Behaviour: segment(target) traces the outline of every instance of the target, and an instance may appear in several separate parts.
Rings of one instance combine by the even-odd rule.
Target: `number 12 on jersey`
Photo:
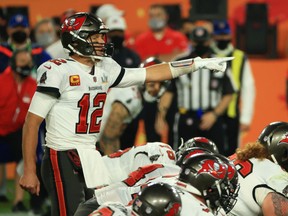
[[[87,93],[82,96],[82,98],[78,101],[78,105],[76,105],[80,108],[78,121],[76,124],[76,133],[79,134],[87,134],[87,131],[89,134],[94,133],[99,133],[101,124],[101,121],[96,122],[98,121],[96,120],[103,116],[103,109],[106,98],[106,93],[100,93],[95,96],[93,100],[93,107],[97,107],[91,114],[90,118],[90,122],[88,122],[88,117],[90,106],[90,95],[91,94]]]

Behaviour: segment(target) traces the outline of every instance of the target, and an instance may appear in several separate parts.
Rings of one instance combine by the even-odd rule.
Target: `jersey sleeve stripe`
[[[55,98],[59,98],[61,94],[60,93],[58,88],[51,87],[37,86],[36,92],[37,91],[43,93],[44,93],[57,97]]]
[[[125,69],[123,68],[121,68],[121,70],[117,78],[114,83],[109,87],[111,88],[117,86],[121,81],[125,73]]]

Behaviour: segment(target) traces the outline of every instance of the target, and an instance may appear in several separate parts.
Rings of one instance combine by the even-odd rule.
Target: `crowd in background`
[[[114,50],[113,59],[123,67],[137,67],[150,57],[156,58],[158,63],[195,57],[199,56],[203,58],[214,57],[235,56],[234,60],[224,74],[216,73],[212,74],[209,70],[203,70],[199,73],[195,73],[174,80],[170,83],[165,83],[165,93],[155,100],[143,100],[143,111],[131,121],[121,136],[119,148],[123,149],[132,146],[135,142],[140,119],[144,119],[147,142],[160,141],[168,134],[168,142],[176,151],[182,137],[186,142],[190,137],[197,136],[206,137],[214,141],[222,154],[227,156],[234,153],[239,144],[240,132],[248,131],[253,117],[255,94],[254,80],[249,61],[244,52],[235,48],[232,43],[232,33],[227,20],[192,21],[184,17],[180,26],[176,30],[169,27],[168,22],[169,15],[162,5],[151,5],[149,12],[149,30],[138,35],[134,38],[126,32],[130,29],[126,24],[124,11],[119,10],[113,5],[108,4],[102,6],[97,10],[95,15],[101,18],[110,30],[107,40],[114,44]],[[22,172],[21,158],[22,154],[21,145],[22,129],[27,111],[36,87],[36,68],[46,61],[57,58],[70,58],[62,47],[59,30],[61,21],[78,11],[69,9],[56,19],[46,18],[37,22],[34,27],[29,24],[28,17],[22,14],[14,14],[7,22],[7,28],[1,33],[0,58],[1,103],[0,117],[0,202],[10,202],[7,198],[7,188],[5,172],[5,164],[11,162],[17,162],[15,193],[12,210],[14,212],[28,211],[28,207],[23,204],[24,193],[18,184],[18,179]],[[30,207],[35,215],[42,213],[47,194],[43,188],[39,197],[31,196]],[[43,136],[45,125],[39,130],[40,136],[38,149],[39,163],[42,155],[42,146],[45,142]],[[157,85],[144,87],[155,89]]]

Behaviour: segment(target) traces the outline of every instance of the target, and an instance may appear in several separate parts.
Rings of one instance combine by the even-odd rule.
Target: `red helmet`
[[[103,44],[89,41],[89,38],[94,34],[106,34],[110,31],[104,24],[101,19],[91,14],[80,12],[82,13],[77,13],[65,19],[61,27],[61,41],[64,48],[69,51],[70,55],[75,53],[82,56],[95,58],[98,59],[102,59],[102,57],[111,57],[113,50],[113,44],[104,42]],[[96,52],[96,48],[100,48],[103,54],[99,56]]]

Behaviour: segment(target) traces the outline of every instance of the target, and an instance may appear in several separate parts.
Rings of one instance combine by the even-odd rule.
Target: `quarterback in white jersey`
[[[284,122],[273,122],[264,128],[257,141],[247,144],[242,148],[237,150],[236,154],[231,157],[238,170],[239,175],[240,189],[238,195],[238,200],[230,214],[239,216],[244,215],[254,216],[259,215],[269,216],[288,215],[288,164],[287,151],[288,153],[288,123]]]
[[[165,63],[145,68],[138,68],[130,69],[121,67],[111,58],[113,45],[106,42],[106,35],[109,30],[100,19],[89,13],[77,13],[65,19],[61,27],[61,40],[63,47],[69,52],[70,60],[55,59],[40,66],[37,72],[37,79],[38,87],[30,106],[23,129],[23,147],[24,173],[19,182],[22,188],[34,194],[39,194],[40,184],[36,172],[35,164],[38,128],[44,119],[46,120],[46,147],[42,165],[42,177],[52,202],[52,215],[73,215],[79,203],[85,200],[85,186],[92,188],[108,183],[106,178],[101,178],[108,175],[99,153],[95,148],[95,144],[98,139],[105,100],[108,89],[114,87],[125,87],[143,84],[145,82],[150,82],[167,80],[196,71],[201,68],[207,68],[212,70],[225,72],[227,63],[234,58],[189,59],[182,61]],[[75,154],[79,155],[78,159]]]

